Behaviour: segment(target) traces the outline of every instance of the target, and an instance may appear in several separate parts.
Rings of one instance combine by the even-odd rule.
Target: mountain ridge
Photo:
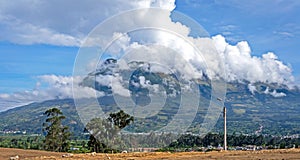
[[[228,89],[225,104],[228,114],[228,129],[229,133],[240,132],[247,134],[254,134],[262,125],[263,128],[260,134],[279,134],[281,135],[300,134],[300,92],[293,90],[294,91],[289,90],[285,91],[286,96],[282,97],[274,97],[270,95],[262,93],[258,93],[253,94],[248,90],[246,84],[235,84],[228,84]],[[57,107],[62,110],[66,117],[66,121],[63,123],[70,126],[71,131],[79,134],[82,133],[84,127],[79,118],[73,99],[57,99],[41,102],[36,102],[23,106],[14,108],[0,113],[0,131],[18,130],[23,131],[27,131],[27,133],[42,133],[42,124],[45,118],[43,114],[46,110],[52,107]],[[112,96],[107,96],[105,97],[99,98],[100,105],[106,113],[120,109],[114,102]],[[197,128],[202,121],[206,112],[200,107],[193,123],[189,129],[192,132],[197,132]],[[174,108],[170,108],[168,113],[164,111],[160,112],[158,116],[162,122],[160,123],[167,123],[170,121],[162,121],[163,119],[167,119],[176,113],[176,107]],[[222,118],[220,117],[213,131],[216,132],[222,132]]]
[[[169,124],[178,113],[181,102],[182,84],[176,76],[172,72],[168,73],[158,72],[163,68],[154,68],[159,71],[154,72],[151,64],[142,62],[131,62],[127,64],[130,68],[124,69],[120,68],[117,60],[110,58],[102,63],[94,72],[90,72],[79,85],[92,88],[104,94],[97,98],[99,104],[103,112],[107,114],[124,108],[130,114],[134,114],[134,111],[130,112],[133,107],[140,106],[143,112],[150,112],[149,114],[139,113],[147,116],[143,118],[137,116],[134,125],[127,128],[129,131],[140,132],[148,132],[157,130]],[[228,114],[228,133],[239,132],[249,134],[256,133],[257,130],[262,127],[259,134],[300,134],[300,128],[300,91],[298,87],[290,88],[287,85],[271,83],[272,84],[258,82],[252,83],[247,80],[242,82],[232,82],[226,83],[227,89],[225,104]],[[73,99],[55,99],[42,102],[37,102],[5,111],[0,113],[0,131],[13,130],[25,130],[29,133],[42,133],[42,124],[45,119],[43,112],[52,107],[56,107],[62,110],[67,118],[64,123],[70,126],[71,131],[78,135],[82,132],[84,127],[80,119]],[[194,79],[193,81],[197,86],[194,90],[199,90],[199,104],[193,121],[187,131],[193,133],[199,133],[199,127],[202,123],[210,105],[210,103],[213,99],[211,81],[203,72],[202,79]],[[119,76],[126,80],[120,86],[128,86],[130,95],[124,99],[131,99],[135,104],[122,103],[126,106],[119,106],[114,96],[112,84],[108,84],[113,80],[118,80]],[[165,103],[158,107],[158,102],[146,109],[142,107],[149,106],[154,95],[160,93],[165,94]],[[213,132],[222,132],[222,120],[221,116],[218,120]],[[187,116],[195,114],[187,109],[183,116]],[[191,96],[196,96],[196,92],[191,92]],[[186,125],[183,120],[181,125]],[[92,110],[89,114],[93,114]],[[219,116],[217,112],[215,116]]]

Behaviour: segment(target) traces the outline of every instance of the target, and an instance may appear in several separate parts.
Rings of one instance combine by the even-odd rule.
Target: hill
[[[199,133],[199,126],[203,123],[205,116],[209,111],[209,107],[211,103],[218,103],[216,97],[212,97],[212,81],[203,73],[202,78],[187,81],[183,80],[179,81],[181,75],[177,75],[171,72],[167,72],[160,66],[142,62],[130,62],[125,69],[114,59],[107,59],[99,66],[97,70],[88,74],[79,85],[86,87],[90,87],[101,93],[101,96],[97,99],[102,111],[106,114],[117,111],[121,109],[131,115],[135,116],[134,124],[126,128],[128,131],[141,132],[147,132],[156,131],[170,124],[175,118],[181,122],[176,126],[185,126],[190,124],[188,131],[196,134]],[[261,83],[252,83],[245,81],[243,82],[233,82],[227,83],[227,92],[225,100],[225,106],[227,107],[228,133],[259,134],[286,135],[300,134],[300,91],[297,87],[291,88],[284,85]],[[48,109],[54,107],[60,108],[66,117],[64,124],[69,126],[74,135],[80,135],[83,131],[84,127],[78,115],[81,113],[77,110],[73,99],[56,99],[42,102],[29,104],[6,111],[0,113],[0,131],[25,131],[28,133],[42,133],[42,124],[45,119],[44,112]],[[216,118],[220,117],[216,125],[213,130],[215,132],[222,132],[223,127],[221,114],[216,113]],[[96,115],[95,108],[78,108],[86,110],[88,117],[101,117],[101,115]],[[199,101],[198,107],[195,109],[191,107],[195,101]],[[127,87],[130,95],[122,96],[127,93],[122,91]],[[182,108],[181,102],[185,97],[185,104]],[[89,102],[89,98],[80,100],[84,102]],[[190,93],[184,90],[192,90]],[[191,123],[185,122],[191,119]]]
[[[225,104],[227,108],[228,116],[228,127],[229,133],[237,132],[247,134],[252,134],[256,133],[261,134],[272,134],[283,135],[300,134],[300,95],[299,91],[284,90],[286,96],[282,97],[272,97],[274,96],[258,92],[253,95],[246,88],[248,87],[244,84],[228,84],[227,98]],[[0,112],[0,131],[25,131],[28,133],[42,133],[42,124],[45,119],[44,112],[51,107],[57,107],[61,109],[66,117],[67,117],[63,124],[70,126],[72,132],[78,135],[83,132],[83,125],[80,120],[75,107],[73,99],[56,99],[27,105],[9,110],[4,112]],[[150,123],[156,121],[152,125],[157,128],[161,124],[168,123],[168,118],[171,118],[178,111],[178,107],[162,109],[158,114],[143,121],[140,123]],[[114,101],[113,97],[109,96],[98,98],[103,111],[108,113],[119,109],[117,105]],[[206,114],[200,108],[189,131],[197,131],[197,125],[202,122],[204,114]],[[214,130],[216,132],[222,131],[222,119],[221,116]],[[135,127],[142,129],[143,125],[136,121]]]
[[[46,117],[43,113],[48,109],[55,107],[60,108],[66,117],[64,124],[68,125],[71,131],[76,135],[76,133],[82,133],[83,129],[83,124],[82,124],[76,111],[73,99],[65,99],[61,100],[52,100],[41,102],[32,103],[27,105],[15,108],[9,110],[4,112],[0,112],[0,131],[25,131],[30,134],[42,134],[42,125],[45,121]]]

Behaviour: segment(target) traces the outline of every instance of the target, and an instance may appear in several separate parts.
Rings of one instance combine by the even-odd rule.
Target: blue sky
[[[19,91],[30,90],[34,88],[37,82],[37,77],[41,75],[55,74],[59,75],[63,75],[67,76],[72,74],[73,65],[78,49],[77,47],[65,47],[46,45],[40,45],[36,44],[32,45],[22,45],[14,44],[7,42],[1,42],[0,45],[1,51],[0,64],[0,75],[1,73],[0,84],[1,84],[0,89],[2,93],[11,93]]]
[[[52,75],[71,76],[72,74],[74,61],[78,52],[80,41],[98,24],[106,18],[123,11],[140,7],[146,5],[157,7],[157,5],[170,5],[166,2],[158,3],[145,0],[141,3],[137,1],[127,2],[125,5],[121,0],[111,1],[89,1],[89,5],[82,2],[74,3],[70,1],[58,2],[60,1],[44,2],[27,0],[23,2],[0,1],[0,7],[0,74],[0,94],[12,94],[16,92],[30,91],[35,89],[36,85],[39,80],[38,76],[47,75]],[[259,56],[267,52],[272,51],[286,64],[291,66],[293,70],[293,74],[298,81],[300,74],[300,54],[298,53],[300,49],[300,2],[297,0],[255,0],[251,1],[243,0],[177,0],[175,10],[183,13],[194,19],[204,27],[212,36],[220,34],[224,36],[229,43],[234,45],[240,41],[247,41],[252,49],[252,55]],[[50,3],[43,6],[42,3]]]
[[[300,14],[300,6],[298,0],[290,1],[276,1],[271,0],[255,1],[234,1],[236,0],[219,1],[201,0],[203,1],[193,0],[188,0],[184,1],[177,1],[177,10],[188,15],[199,22],[211,35],[220,34],[224,35],[231,44],[243,40],[247,41],[251,45],[253,55],[260,55],[269,51],[275,52],[281,60],[292,65],[294,70],[295,75],[299,76],[300,72],[300,62],[299,53],[300,47],[299,43],[300,37],[300,19],[298,15]]]

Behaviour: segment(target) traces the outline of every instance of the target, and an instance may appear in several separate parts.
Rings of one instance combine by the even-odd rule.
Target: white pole
[[[224,149],[226,152],[227,148],[227,135],[226,120],[226,107],[224,106],[223,110],[224,124]]]

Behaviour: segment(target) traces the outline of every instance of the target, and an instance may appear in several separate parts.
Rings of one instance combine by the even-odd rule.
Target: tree
[[[122,110],[118,111],[120,112],[114,113],[110,113],[108,119],[108,120],[120,129],[123,129],[124,128],[132,122],[134,121],[134,117],[129,115],[129,114],[126,113]]]
[[[108,147],[104,144],[107,144],[109,139],[110,139],[112,134],[109,134],[109,132],[113,129],[107,127],[112,125],[107,125],[105,124],[109,121],[106,121],[100,118],[94,118],[87,124],[86,129],[87,130],[89,130],[91,134],[89,138],[88,145],[89,148],[94,152],[105,152],[105,149]],[[100,141],[101,139],[101,143]]]
[[[61,152],[66,151],[68,150],[69,146],[68,139],[69,141],[70,133],[67,126],[63,126],[62,124],[62,120],[65,119],[65,115],[64,117],[63,114],[58,108],[50,108],[52,109],[48,109],[44,114],[45,115],[48,117],[43,125],[44,126],[43,130],[47,132],[44,142],[44,149],[51,151]]]
[[[91,150],[95,152],[106,152],[114,150],[109,147],[120,146],[123,144],[122,143],[118,134],[120,131],[132,122],[133,122],[134,118],[122,110],[118,111],[120,112],[114,113],[110,113],[108,118],[106,119],[96,118],[92,119],[87,125],[85,128],[89,130],[91,134],[89,140],[88,145]]]

